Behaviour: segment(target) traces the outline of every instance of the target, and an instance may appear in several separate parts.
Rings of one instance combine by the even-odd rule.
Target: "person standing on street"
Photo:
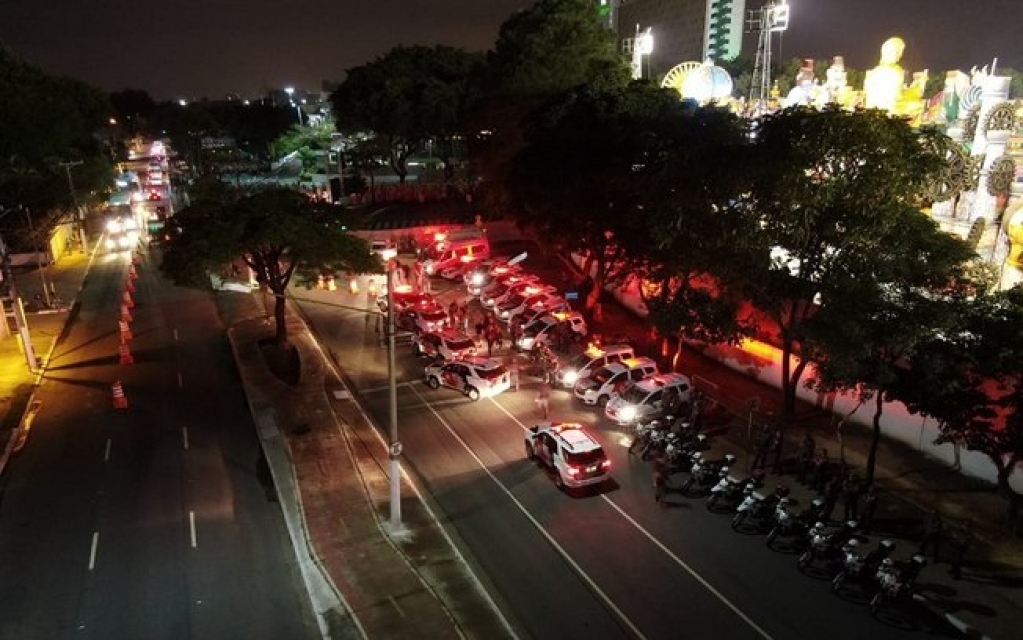
[[[520,388],[520,366],[517,359],[513,356],[510,361],[507,368],[509,372],[510,387],[517,392]]]
[[[798,481],[805,485],[811,473],[816,445],[814,438],[807,432],[802,442],[799,454]]]
[[[663,500],[667,487],[668,464],[664,453],[660,452],[654,459],[653,464],[653,484],[655,492],[655,500],[662,508],[666,506]]]
[[[537,393],[536,402],[543,418],[548,420],[549,414],[549,401],[551,388],[549,383],[545,378],[541,383]]]
[[[864,533],[869,533],[874,526],[879,496],[879,490],[876,484],[873,483],[868,486],[863,499],[863,509],[860,520],[861,530]]]
[[[968,527],[962,527],[958,531],[956,536],[952,538],[950,543],[951,551],[949,575],[955,580],[960,580],[962,577],[962,566],[966,555],[974,540],[974,534]]]
[[[854,474],[850,473],[846,478],[843,484],[843,489],[844,521],[858,521],[859,509],[859,500],[862,489],[858,477]]]
[[[937,562],[939,558],[942,534],[944,526],[940,512],[936,509],[932,509],[928,515],[924,525],[924,532],[919,551],[919,555],[926,556],[926,552],[931,548],[933,551],[933,559]]]

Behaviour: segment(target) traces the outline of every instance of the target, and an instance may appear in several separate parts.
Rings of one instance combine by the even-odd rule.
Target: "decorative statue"
[[[813,103],[817,86],[814,74],[814,59],[804,59],[802,66],[796,76],[794,85],[788,94],[785,101],[785,106],[807,105]]]
[[[856,96],[847,83],[847,75],[844,64],[844,58],[836,55],[826,73],[826,81],[818,101],[819,106],[829,103],[836,103],[845,108],[851,108]]]
[[[893,111],[893,115],[909,117],[913,125],[918,125],[920,116],[923,114],[926,104],[924,97],[924,91],[929,77],[928,70],[912,73],[912,81],[908,87],[904,90]]]
[[[890,113],[894,111],[903,91],[905,79],[905,72],[899,63],[906,47],[902,38],[894,37],[885,41],[881,49],[881,57],[879,65],[867,72],[864,81],[865,104],[866,108],[875,108],[884,110]]]

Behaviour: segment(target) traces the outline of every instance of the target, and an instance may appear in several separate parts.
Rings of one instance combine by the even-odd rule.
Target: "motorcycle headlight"
[[[484,278],[483,274],[479,273],[475,273],[472,277],[472,284],[476,286],[482,285]]]
[[[566,384],[573,385],[578,381],[579,377],[578,372],[573,370],[569,370],[564,373],[564,381]]]
[[[620,411],[620,416],[623,421],[630,421],[634,420],[637,416],[637,412],[635,407],[630,406],[626,406]]]

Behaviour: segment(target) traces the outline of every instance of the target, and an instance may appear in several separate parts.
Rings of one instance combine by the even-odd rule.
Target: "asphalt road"
[[[174,288],[156,274],[154,263],[143,267],[136,285],[131,365],[118,363],[118,318],[128,270],[128,254],[98,255],[82,294],[76,320],[58,347],[37,397],[43,404],[26,447],[15,459],[4,478],[0,518],[0,638],[218,638],[310,638],[316,635],[278,505],[270,501],[255,475],[259,447],[214,301],[206,294]],[[112,409],[111,382],[121,379],[130,408]]]
[[[702,501],[671,495],[666,509],[654,502],[650,465],[626,454],[627,434],[563,390],[552,397],[551,417],[590,424],[612,459],[614,483],[602,490],[570,496],[558,491],[546,473],[523,457],[523,430],[540,419],[533,401],[537,380],[524,376],[523,390],[474,403],[452,390],[431,390],[422,383],[423,361],[414,357],[407,345],[399,345],[397,359],[399,426],[407,464],[429,490],[449,528],[466,546],[496,592],[495,596],[524,636],[550,638],[850,638],[912,638],[926,631],[939,637],[955,637],[956,632],[929,612],[915,606],[873,617],[853,593],[842,599],[831,592],[826,576],[797,572],[794,552],[768,550],[763,536],[733,533],[728,516],[707,512]],[[380,346],[374,320],[367,322],[365,298],[341,292],[293,291],[323,344],[336,356],[379,426],[387,426],[386,351]],[[433,280],[442,303],[465,297],[463,288]],[[560,285],[556,267],[533,255],[530,266]]]

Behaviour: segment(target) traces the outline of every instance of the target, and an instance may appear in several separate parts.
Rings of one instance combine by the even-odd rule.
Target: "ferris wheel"
[[[663,88],[668,88],[673,89],[682,95],[683,86],[687,76],[693,71],[703,66],[700,62],[683,62],[670,69],[666,74],[663,79],[660,86]]]

